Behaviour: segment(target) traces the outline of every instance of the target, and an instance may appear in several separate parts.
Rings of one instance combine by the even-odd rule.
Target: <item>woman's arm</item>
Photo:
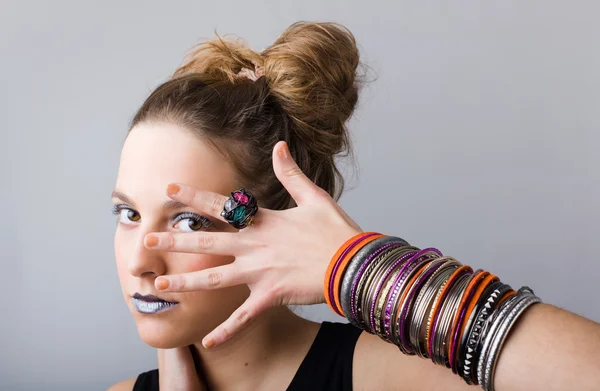
[[[550,305],[540,304],[533,306],[523,314],[512,333],[507,340],[499,359],[496,376],[496,387],[497,391],[544,390],[600,390],[600,324]]]
[[[286,304],[316,304],[325,301],[324,288],[335,287],[328,293],[329,299],[345,285],[337,276],[365,281],[355,268],[353,273],[343,274],[344,266],[329,269],[331,256],[350,238],[362,231],[329,195],[309,180],[291,158],[285,143],[278,143],[274,150],[273,161],[275,173],[299,206],[282,212],[259,208],[254,225],[237,233],[209,232],[187,233],[153,232],[146,237],[147,248],[164,251],[233,255],[236,262],[221,267],[178,275],[160,276],[155,282],[158,290],[177,292],[222,288],[246,283],[251,289],[250,297],[230,318],[205,338],[205,347],[214,346],[224,342],[270,307]],[[572,390],[600,389],[600,326],[593,322],[544,304],[533,304],[517,321],[505,342],[496,369],[495,383],[500,391],[565,389]],[[365,333],[359,341],[356,352],[357,389],[378,390],[386,389],[403,390],[473,390],[449,370],[425,360],[402,355],[396,347]],[[220,214],[227,200],[226,196],[198,190],[178,183],[173,191],[168,191],[168,196],[216,219],[223,219]],[[409,283],[414,283],[428,292],[441,292],[449,274],[442,274],[442,268],[452,268],[459,274],[460,270],[449,261],[439,265],[434,273],[440,272],[436,282],[417,284],[413,277]],[[477,315],[475,308],[486,303],[485,291],[479,290],[477,279],[469,292],[478,292],[458,306]],[[379,316],[384,314],[382,305],[400,303],[399,300],[386,301],[391,291],[381,292],[386,302],[378,301]],[[496,347],[498,341],[504,334],[490,328],[490,346]],[[465,282],[464,273],[454,280],[454,298],[465,288],[455,281]],[[522,303],[520,295],[514,302],[506,299],[507,311]],[[380,259],[382,265],[395,259],[391,250]],[[450,317],[452,312],[440,306],[428,315],[443,313]],[[354,256],[350,251],[347,257],[341,252],[338,260],[352,260]],[[433,295],[426,300],[431,303],[446,300]],[[495,319],[504,327],[507,317],[496,319],[490,316],[480,319]],[[447,331],[454,326],[459,332],[458,324],[446,324]],[[495,357],[486,349],[485,359]],[[384,274],[369,280],[371,285]],[[439,347],[443,338],[434,343]]]
[[[548,391],[559,390],[596,391],[600,389],[600,324],[548,304],[537,304],[529,308],[519,319],[509,335],[501,352],[497,367],[495,379],[495,390],[500,391]],[[394,345],[384,342],[375,336],[363,333],[357,345],[354,360],[354,382],[357,390],[424,390],[466,391],[478,388],[467,384],[445,367],[433,365],[431,361],[412,356],[404,356]]]

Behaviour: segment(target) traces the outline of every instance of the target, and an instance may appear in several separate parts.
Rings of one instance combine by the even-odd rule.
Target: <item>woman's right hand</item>
[[[158,355],[159,379],[159,389],[162,391],[207,391],[197,372],[193,357],[190,349],[195,347],[184,346],[170,349],[157,349]]]

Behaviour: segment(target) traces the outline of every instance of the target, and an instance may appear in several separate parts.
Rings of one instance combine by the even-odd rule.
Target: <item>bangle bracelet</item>
[[[441,307],[437,320],[438,324],[436,330],[436,334],[431,335],[432,345],[432,361],[442,366],[448,366],[447,362],[448,358],[446,347],[450,325],[457,310],[462,293],[465,289],[470,279],[472,270],[465,269],[458,275],[452,284],[448,289],[447,298]]]
[[[352,315],[357,324],[360,328],[364,328],[359,319],[360,313],[360,309],[358,308],[359,300],[358,296],[362,293],[362,285],[364,285],[364,281],[363,277],[370,268],[373,261],[378,255],[390,248],[396,247],[402,245],[396,242],[391,242],[380,247],[368,256],[366,260],[361,264],[359,269],[356,273],[356,276],[353,283],[351,293],[351,307]]]
[[[365,309],[363,306],[363,298],[366,294],[365,289],[370,287],[366,284],[366,280],[372,278],[372,271],[380,260],[382,255],[387,255],[386,252],[402,246],[402,243],[390,243],[380,248],[370,255],[362,265],[358,273],[352,290],[351,303],[353,315],[360,328],[367,330],[366,323],[363,319],[363,313]]]
[[[478,384],[483,386],[484,368],[484,364],[491,346],[491,341],[498,328],[512,306],[521,299],[524,294],[520,289],[518,292],[500,305],[497,313],[492,316],[492,319],[488,321],[489,327],[485,334],[481,348],[477,365],[477,378]]]
[[[340,299],[342,310],[344,314],[354,326],[358,327],[358,322],[355,320],[351,304],[352,290],[353,284],[356,279],[359,270],[365,259],[377,249],[385,245],[396,242],[404,245],[408,245],[405,241],[399,238],[390,236],[384,236],[373,241],[367,244],[358,251],[350,261],[347,266],[343,276],[340,288]]]
[[[476,288],[466,310],[463,314],[465,319],[460,321],[458,336],[457,340],[455,341],[456,345],[454,357],[452,358],[454,362],[453,371],[454,372],[461,375],[464,380],[464,359],[471,359],[472,357],[473,350],[466,352],[469,331],[480,308],[484,303],[480,302],[481,297],[488,297],[495,288],[501,285],[500,281],[496,284],[499,279],[495,276],[486,272],[482,274],[483,279],[481,282]],[[468,353],[469,357],[465,357]]]
[[[333,302],[333,293],[331,290],[333,279],[335,272],[339,266],[339,262],[345,253],[346,254],[349,250],[349,249],[361,241],[365,237],[370,235],[374,235],[376,233],[364,233],[364,232],[356,235],[346,241],[338,250],[334,255],[331,260],[326,271],[324,282],[324,294],[326,302],[330,308],[334,311],[339,314],[340,311],[336,308]]]
[[[510,286],[500,283],[496,286],[493,285],[489,287],[494,289],[487,295],[483,296],[484,300],[472,329],[469,334],[467,345],[467,350],[464,361],[464,375],[469,377],[464,380],[469,384],[478,384],[477,378],[476,367],[479,360],[480,352],[480,346],[489,324],[488,322],[495,310],[500,304],[501,299],[505,294],[511,290]]]
[[[473,270],[468,266],[462,265],[450,276],[448,280],[440,289],[432,310],[429,316],[428,326],[426,337],[426,344],[429,355],[429,357],[433,358],[433,336],[438,325],[438,321],[441,305],[446,297],[450,287],[455,283],[456,279],[465,273]]]
[[[482,386],[486,390],[494,391],[494,376],[499,354],[502,347],[510,331],[522,313],[532,305],[542,301],[528,288],[526,287],[521,289],[520,291],[525,292],[520,300],[515,302],[513,306],[510,309],[501,325],[498,328],[491,345],[488,357],[486,360],[484,369],[483,382]]]
[[[402,257],[396,262],[393,265],[394,269],[398,265],[399,268],[398,273],[393,276],[393,280],[389,282],[389,288],[383,292],[379,301],[379,307],[381,311],[375,313],[375,319],[372,319],[372,325],[375,325],[377,335],[385,339],[382,328],[384,326],[379,322],[375,322],[376,319],[381,319],[381,313],[387,302],[387,295],[393,283],[395,286],[396,284],[400,285],[400,290],[402,290],[409,275],[414,271],[418,264],[418,262],[430,256],[432,257],[442,255],[438,253],[430,254],[438,250],[434,249],[425,249],[418,252],[411,252]],[[382,281],[388,280],[387,276]]]
[[[420,336],[424,319],[431,302],[434,298],[435,290],[430,287],[437,286],[438,282],[447,278],[445,274],[450,274],[454,269],[458,267],[459,263],[449,257],[445,257],[438,260],[444,263],[438,266],[434,266],[434,269],[424,282],[415,300],[412,315],[412,321],[409,328],[409,335],[410,349],[421,358],[426,358],[425,350],[420,341]]]
[[[401,273],[410,265],[410,261],[420,254],[421,252],[416,253],[414,252],[409,252],[402,255],[396,260],[383,272],[383,276],[377,280],[378,282],[375,286],[373,301],[370,308],[370,324],[371,328],[377,335],[381,335],[380,326],[376,325],[376,320],[381,317],[381,311],[378,314],[376,310],[377,305],[380,300],[378,299],[384,285],[394,271],[398,268],[397,272]],[[381,304],[381,310],[383,309],[383,304]]]
[[[371,321],[371,310],[377,283],[381,280],[381,278],[387,269],[388,261],[392,258],[401,256],[407,252],[406,247],[399,246],[384,252],[375,259],[372,264],[372,269],[365,274],[364,281],[364,293],[359,296],[363,299],[360,301],[363,316],[362,321],[365,326],[365,330],[372,334]]]
[[[347,241],[336,253],[328,266],[326,274],[326,301],[334,311],[347,317],[352,324],[395,345],[405,354],[431,359],[434,364],[448,367],[469,385],[479,385],[485,389],[493,391],[496,367],[505,342],[519,318],[530,306],[541,301],[530,288],[524,287],[517,292],[484,269],[476,271],[433,248],[419,249],[399,238],[373,233],[362,233]]]
[[[444,263],[443,258],[438,258],[428,263],[421,269],[419,269],[413,278],[409,283],[410,285],[398,303],[398,313],[392,313],[391,319],[394,319],[393,325],[390,326],[393,339],[400,345],[410,354],[414,354],[414,350],[409,344],[416,341],[418,335],[413,339],[410,334],[414,321],[407,325],[407,320],[409,313],[414,314],[413,308],[416,308],[417,296],[417,292],[420,292],[427,281]]]
[[[347,250],[347,254],[342,254],[340,258],[339,264],[334,267],[333,276],[330,278],[333,282],[330,288],[333,292],[332,300],[338,310],[338,315],[344,316],[340,300],[340,283],[346,268],[349,262],[358,251],[367,244],[385,235],[379,234],[369,234],[362,237],[359,243],[350,246]]]
[[[421,304],[424,307],[422,316],[419,323],[419,337],[415,353],[424,358],[428,358],[430,357],[426,342],[428,337],[428,332],[431,326],[431,317],[427,316],[431,308],[435,303],[441,290],[446,282],[459,266],[458,261],[455,266],[452,261],[448,261],[445,266],[441,268],[440,272],[428,287],[425,293],[424,299]],[[421,331],[423,323],[425,326],[425,338],[420,338]],[[425,317],[427,317],[427,322],[425,323]]]
[[[408,343],[409,338],[407,334],[408,330],[406,318],[412,307],[412,302],[415,297],[415,293],[426,280],[437,268],[443,264],[443,260],[435,256],[425,256],[418,264],[413,272],[406,277],[407,283],[401,287],[397,285],[398,293],[397,297],[392,297],[388,302],[388,306],[393,309],[390,314],[389,321],[386,331],[389,335],[389,339],[409,355],[415,354]]]
[[[447,343],[448,345],[448,366],[455,374],[456,372],[455,360],[456,346],[458,342],[458,334],[460,330],[460,325],[464,320],[468,307],[470,301],[475,293],[476,289],[489,273],[480,269],[472,273],[466,286],[462,293],[457,309],[451,322]]]

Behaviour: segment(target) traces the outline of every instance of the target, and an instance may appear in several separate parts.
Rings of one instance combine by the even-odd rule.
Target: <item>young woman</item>
[[[286,308],[287,304],[312,304],[326,301],[339,313],[343,297],[329,296],[326,276],[337,284],[345,284],[352,262],[360,259],[360,251],[344,256],[349,238],[360,236],[368,256],[367,235],[376,243],[390,242],[394,249],[412,254],[418,251],[401,240],[365,233],[334,203],[344,185],[333,158],[349,147],[345,124],[357,103],[359,55],[352,34],[340,25],[321,23],[299,23],[291,26],[268,48],[257,54],[239,43],[214,40],[197,46],[170,80],[155,89],[136,114],[123,149],[113,200],[119,221],[115,237],[115,254],[124,297],[133,315],[141,338],[158,351],[158,368],[112,386],[111,390],[437,390],[467,390],[473,388],[445,367],[450,364],[443,340],[439,339],[441,366],[404,354],[351,314],[343,312],[354,324],[308,322]],[[528,307],[506,340],[499,360],[493,361],[496,377],[489,389],[508,390],[595,389],[600,383],[600,325],[542,303]],[[447,261],[448,279],[460,270],[464,291],[455,288],[455,308],[467,308],[467,294],[462,296],[483,272],[469,273],[454,261]],[[443,297],[433,296],[422,309],[461,321],[449,308],[441,307]],[[507,306],[535,296],[505,288]],[[390,277],[381,272],[366,274],[365,291]],[[443,259],[430,250],[420,264],[424,270]],[[370,291],[374,298],[388,299],[394,290]],[[424,322],[415,335],[420,342],[430,331]],[[337,271],[336,258],[348,261]],[[503,320],[499,314],[488,322],[495,333],[493,320]],[[466,362],[455,357],[463,370]],[[415,268],[413,282],[420,278]]]

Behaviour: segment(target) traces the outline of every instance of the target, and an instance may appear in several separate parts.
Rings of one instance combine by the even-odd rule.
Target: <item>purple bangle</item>
[[[390,243],[378,249],[369,256],[366,260],[361,266],[359,270],[353,283],[351,294],[351,303],[352,315],[357,324],[363,323],[358,320],[356,305],[356,291],[358,287],[358,284],[362,277],[366,269],[373,260],[382,252],[393,246],[403,245],[403,242],[393,242],[395,243]]]
[[[337,313],[341,312],[337,307],[334,297],[334,282],[336,274],[340,266],[341,262],[348,253],[359,243],[367,238],[379,234],[377,233],[371,233],[366,235],[362,236],[354,241],[351,245],[346,248],[337,260],[332,272],[330,279],[329,286],[329,293],[330,301],[333,307]]]
[[[476,278],[481,280],[474,286],[472,288],[468,295],[464,305],[461,311],[454,335],[452,337],[451,343],[449,349],[448,360],[453,373],[457,374],[457,369],[454,364],[453,356],[455,355],[457,347],[459,336],[459,331],[464,320],[467,311],[468,305],[475,293],[477,289],[484,279],[489,275],[483,273],[483,279],[482,276],[481,271],[474,272]]]
[[[402,267],[402,268],[396,277],[392,286],[395,287],[401,285],[405,281],[406,277],[413,269],[419,259],[428,252],[436,249],[428,248],[415,252],[409,253],[402,257],[399,261],[400,261],[407,256],[412,256]],[[388,333],[390,321],[388,314],[391,309],[391,303],[393,302],[394,296],[387,300],[386,309],[384,321],[384,329],[389,340],[391,333]],[[374,328],[374,309],[377,297],[381,288],[380,285],[377,290],[374,301],[371,308],[371,324]],[[388,277],[387,274],[380,282],[381,285]]]
[[[406,339],[405,332],[405,327],[406,319],[408,315],[409,311],[409,304],[411,304],[416,295],[422,288],[432,274],[434,273],[444,265],[443,260],[439,264],[432,267],[427,271],[423,273],[422,277],[419,277],[419,280],[415,282],[415,288],[411,290],[408,295],[405,302],[407,305],[403,306],[401,310],[400,314],[397,320],[398,323],[396,325],[401,342],[402,346],[408,351],[413,351],[410,345]]]
[[[374,312],[376,304],[378,301],[377,299],[385,282],[389,277],[397,266],[403,262],[408,258],[410,258],[402,267],[400,273],[404,270],[415,254],[415,252],[410,252],[405,254],[395,261],[393,263],[388,269],[384,275],[379,281],[374,294],[370,309],[370,320],[371,330],[376,330],[375,325]]]
[[[400,288],[401,282],[400,284],[399,280],[402,276],[399,274],[395,280],[393,284],[394,288],[393,293],[387,302],[386,306],[384,324],[384,329],[387,337],[391,342],[392,334],[391,325],[392,311],[392,307],[394,304],[395,300],[397,300],[400,293]]]
[[[422,258],[420,257],[414,261],[410,261],[406,263],[403,267],[404,270],[400,272],[399,276],[401,276],[400,280],[397,282],[399,286],[401,286],[406,282],[407,278],[415,269],[419,264],[420,266],[420,262],[417,262]],[[390,322],[389,318],[386,325],[384,325],[384,330],[389,328]]]
[[[428,353],[430,357],[433,357],[433,346],[434,334],[438,331],[436,330],[438,321],[440,317],[441,307],[440,303],[440,308],[436,314],[432,322],[432,326],[431,331],[429,338],[429,346]],[[444,295],[440,296],[439,301],[441,302],[443,301],[453,285],[458,281],[463,274],[472,273],[468,269],[464,269],[452,280],[448,286],[444,288]]]

